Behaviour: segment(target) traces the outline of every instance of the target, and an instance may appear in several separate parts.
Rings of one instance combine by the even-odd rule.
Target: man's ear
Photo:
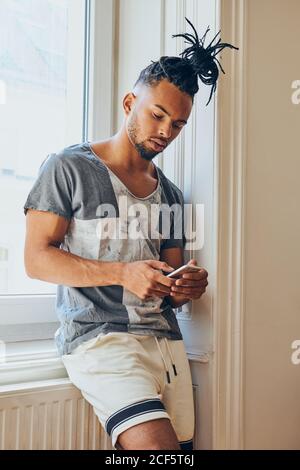
[[[136,97],[136,96],[133,92],[130,92],[125,95],[123,99],[123,108],[127,116],[131,111]]]

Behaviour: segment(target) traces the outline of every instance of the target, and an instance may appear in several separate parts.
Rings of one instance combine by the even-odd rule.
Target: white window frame
[[[247,69],[249,49],[247,38],[248,1],[244,0],[219,0],[220,28],[227,42],[239,46],[239,54],[225,54],[223,62],[224,70],[230,70],[230,79],[220,80],[217,105],[216,142],[217,150],[216,173],[216,216],[214,224],[217,228],[215,244],[215,266],[216,278],[214,287],[215,295],[213,314],[214,357],[212,374],[213,390],[213,449],[240,450],[244,449],[244,397],[245,393],[244,372],[244,361],[245,347],[244,334],[245,326],[244,317],[245,307],[244,303],[245,293],[245,247],[246,177],[247,143]]]
[[[78,23],[82,18],[82,1],[72,0],[72,25],[69,31],[73,38],[70,42],[72,55],[77,54],[79,49],[85,48],[84,83],[84,88],[80,90],[84,104],[84,111],[82,131],[82,140],[92,139],[101,136],[110,136],[113,129],[113,76],[114,30],[115,0],[85,0],[85,10],[86,28],[84,44],[78,33]],[[54,333],[59,324],[55,311],[56,294],[36,295],[23,295],[0,295],[0,339],[7,343],[53,339]],[[73,92],[78,93],[78,84],[83,78],[77,80],[71,72]],[[68,139],[78,139],[78,127],[72,126]],[[72,121],[72,113],[79,112],[75,108],[71,99],[68,108],[68,115]]]

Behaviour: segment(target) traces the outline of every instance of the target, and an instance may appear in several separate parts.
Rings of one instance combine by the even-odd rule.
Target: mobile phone
[[[200,271],[202,269],[200,266],[190,265],[185,264],[171,272],[172,273],[167,274],[167,277],[175,277],[182,274],[187,273]]]

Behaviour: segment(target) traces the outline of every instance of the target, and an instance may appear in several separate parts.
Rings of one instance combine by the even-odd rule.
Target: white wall
[[[192,31],[185,20],[185,16],[189,17],[202,37],[208,25],[212,27],[207,39],[212,39],[216,29],[216,2],[211,0],[127,0],[118,0],[116,4],[116,39],[115,94],[115,130],[119,128],[123,120],[122,100],[124,95],[131,90],[141,70],[162,55],[179,55],[187,46],[182,39],[173,39],[172,34]],[[213,278],[213,210],[214,140],[214,110],[213,101],[206,109],[205,105],[209,97],[210,89],[202,84],[196,98],[189,122],[185,129],[156,162],[168,177],[183,190],[186,202],[203,204],[205,209],[204,234],[204,247],[194,252],[186,252],[186,258],[195,257],[201,265],[205,267]],[[189,310],[177,315],[190,359],[193,378],[197,415],[196,446],[200,448],[212,448],[211,364],[202,362],[210,359],[212,300],[209,286],[207,294],[191,305]]]
[[[299,294],[300,252],[298,245],[300,228],[298,204],[300,199],[298,138],[300,119],[300,105],[292,105],[292,81],[300,80],[299,60],[300,2],[296,0],[244,0],[246,17],[239,17],[239,0],[227,0],[222,3],[233,23],[246,22],[236,27],[246,31],[246,62],[241,74],[246,80],[246,122],[243,160],[245,164],[245,204],[243,208],[245,244],[243,253],[244,281],[241,303],[244,307],[244,322],[241,330],[224,318],[226,311],[223,304],[223,315],[217,337],[221,341],[229,334],[227,341],[229,348],[237,334],[244,350],[241,372],[235,377],[244,379],[241,398],[242,426],[240,430],[246,448],[276,449],[285,448],[300,448],[299,428],[300,416],[300,367],[291,363],[291,341],[300,338]],[[218,218],[214,210],[216,188],[213,132],[214,128],[213,106],[206,108],[207,88],[200,87],[190,121],[182,136],[174,142],[159,161],[167,176],[182,188],[187,202],[203,203],[205,207],[205,241],[203,249],[193,254],[210,274],[210,288],[202,300],[193,303],[192,309],[180,316],[180,324],[188,351],[196,354],[191,362],[197,407],[197,442],[199,448],[212,448],[212,418],[216,412],[219,417],[215,423],[225,422],[224,433],[232,427],[239,432],[238,409],[235,400],[239,385],[234,376],[227,378],[227,369],[218,371],[222,375],[220,392],[226,391],[226,400],[219,395],[220,410],[212,409],[211,363],[201,363],[204,354],[210,351],[212,342],[212,298],[221,292],[214,292],[214,249],[213,242]],[[210,23],[213,32],[217,29],[216,10],[218,3],[206,0],[119,0],[117,4],[116,46],[117,58],[115,81],[115,121],[117,129],[123,117],[121,104],[124,93],[130,90],[141,69],[163,54],[180,54],[183,45],[170,37],[173,33],[186,30],[185,16],[192,19],[199,32]],[[232,80],[234,69],[226,68],[226,59],[231,52],[224,52],[225,72],[221,79],[230,88],[236,83]],[[223,184],[228,170],[234,175],[235,170],[229,166],[236,163],[229,157],[228,164],[223,160],[216,165],[223,173]],[[235,349],[227,350],[229,373],[239,369],[239,364],[234,362]],[[228,135],[228,142],[235,139],[235,128],[226,129],[230,116],[225,113],[221,124]],[[222,438],[223,427],[219,428],[219,441],[227,449],[242,438]],[[236,284],[228,284],[228,306],[236,299],[237,292],[229,289],[238,285],[238,279]],[[226,289],[227,275],[232,266],[224,267],[222,288]],[[232,207],[237,204],[235,188],[229,189]],[[230,30],[224,27],[222,39],[229,42]],[[226,95],[220,96],[220,105],[227,107]],[[227,245],[229,258],[234,245]],[[235,393],[230,396],[231,382]],[[225,319],[226,330],[221,328]],[[234,244],[236,233],[232,238]]]
[[[300,367],[291,363],[291,341],[300,338],[300,297],[299,293],[300,267],[300,221],[299,214],[300,186],[299,182],[300,168],[299,150],[300,106],[291,103],[291,85],[294,80],[300,80],[299,60],[300,56],[300,0],[250,0],[248,4],[248,43],[247,94],[248,106],[246,198],[245,297],[245,448],[300,449],[299,425],[300,421]]]

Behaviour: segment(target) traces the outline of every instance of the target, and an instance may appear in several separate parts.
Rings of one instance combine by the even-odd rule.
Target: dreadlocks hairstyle
[[[141,83],[151,86],[155,86],[163,79],[167,79],[181,90],[191,96],[193,101],[195,94],[199,91],[198,80],[198,76],[204,84],[212,87],[208,101],[205,106],[207,106],[216,90],[219,73],[218,65],[223,73],[225,73],[220,63],[216,57],[223,49],[227,47],[238,50],[239,48],[227,43],[221,43],[221,38],[214,44],[213,44],[220,32],[218,32],[208,46],[204,47],[206,36],[210,30],[209,26],[201,39],[199,39],[197,32],[191,22],[185,17],[186,20],[193,29],[194,35],[189,33],[172,35],[172,37],[183,37],[190,46],[181,53],[182,58],[174,56],[162,56],[158,61],[154,62],[141,71],[139,77],[134,86]]]

